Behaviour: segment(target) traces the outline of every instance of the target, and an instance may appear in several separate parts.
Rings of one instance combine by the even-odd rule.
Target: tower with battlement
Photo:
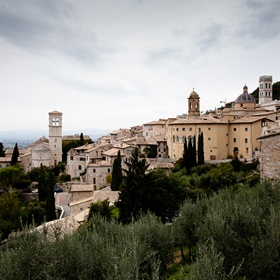
[[[260,76],[259,81],[259,104],[267,103],[272,101],[273,100],[272,91],[272,76],[268,76],[267,75],[263,76]]]

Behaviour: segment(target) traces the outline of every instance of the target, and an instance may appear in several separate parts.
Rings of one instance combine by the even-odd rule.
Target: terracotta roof
[[[104,160],[101,161],[97,163],[91,163],[87,166],[90,167],[96,167],[107,166],[111,166],[113,165]]]
[[[170,125],[183,124],[200,124],[198,123],[205,124],[226,124],[227,122],[220,119],[212,118],[208,118],[198,117],[196,118],[180,119],[176,119],[176,120],[170,123]]]
[[[246,117],[246,116],[235,120],[233,120],[229,123],[253,123],[263,119],[266,119],[273,122],[275,121],[266,117],[250,116]]]
[[[143,126],[148,125],[165,125],[167,121],[167,119],[160,119],[162,120],[154,121],[143,124]]]
[[[108,156],[117,156],[119,149],[115,148],[113,148],[107,151],[103,152],[103,155]],[[123,152],[121,149],[120,152],[121,156],[123,156]]]

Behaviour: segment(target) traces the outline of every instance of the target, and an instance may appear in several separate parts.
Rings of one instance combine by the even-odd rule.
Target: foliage
[[[0,188],[4,189],[2,190],[6,190],[10,187],[15,188],[25,188],[31,183],[27,176],[26,176],[21,168],[17,166],[8,166],[0,169]]]
[[[16,143],[14,148],[13,151],[11,160],[11,164],[12,166],[17,164],[19,155],[19,152],[17,143]]]
[[[20,202],[17,196],[17,194],[11,191],[7,191],[0,196],[0,240],[7,238],[9,234],[13,231],[19,230],[21,225],[20,222]]]
[[[116,158],[113,163],[112,174],[111,190],[114,191],[118,191],[120,188],[122,181],[122,172],[121,159],[120,150],[119,150]]]
[[[55,219],[56,219],[55,204],[54,192],[55,182],[55,178],[53,173],[50,169],[48,173],[48,178],[46,184],[46,221],[51,221]]]
[[[0,254],[0,262],[1,278],[6,279],[100,279],[112,280],[133,279],[159,279],[163,277],[165,269],[172,259],[173,245],[173,241],[170,229],[164,225],[154,217],[150,215],[144,218],[140,218],[137,222],[127,225],[118,224],[114,221],[109,222],[103,219],[96,217],[92,221],[92,227],[81,227],[74,235],[67,235],[63,238],[59,238],[53,241],[49,241],[45,238],[44,233],[33,232],[25,232],[11,237],[6,243],[6,250]]]
[[[0,157],[5,157],[5,152],[4,147],[2,142],[0,142]]]
[[[45,212],[46,207],[45,202],[42,202],[34,201],[28,203],[24,206],[22,206],[20,210],[20,214],[22,221],[23,225],[30,225],[34,224],[37,226],[41,224],[45,221],[46,211]]]
[[[97,215],[97,214],[101,216],[109,221],[112,219],[112,211],[113,207],[110,207],[108,199],[106,200],[94,203],[91,204],[87,220],[89,221],[95,216],[93,215]]]
[[[82,133],[81,132],[80,139],[81,140],[62,140],[62,158],[63,162],[66,162],[67,160],[67,155],[68,151],[72,148],[75,148],[83,145],[87,143],[88,144],[93,143],[92,139],[84,140]],[[84,144],[81,144],[82,143]]]
[[[233,166],[229,163],[224,163],[219,165],[208,173],[210,177],[210,189],[215,192],[216,191],[222,188],[228,187],[233,184],[236,183],[236,175],[234,172]]]
[[[149,165],[145,159],[140,159],[138,149],[134,149],[131,155],[130,162],[125,162],[126,168],[123,170],[125,174],[123,178],[123,183],[121,186],[120,191],[119,201],[117,205],[120,210],[120,219],[123,223],[127,223],[131,222],[133,216],[134,219],[138,217],[141,211],[147,211],[146,202],[145,192],[147,189],[150,174],[146,174]]]
[[[65,173],[61,174],[59,178],[61,182],[64,182],[71,181],[71,176],[68,174]]]
[[[121,187],[119,201],[117,204],[120,210],[120,220],[124,223],[128,223],[132,221],[132,219],[137,219],[141,213],[146,213],[149,211],[161,218],[163,222],[172,221],[177,216],[180,205],[186,197],[186,193],[183,187],[179,183],[178,181],[169,176],[162,170],[158,170],[153,172],[147,173],[148,164],[147,164],[145,159],[140,159],[137,148],[132,154],[131,161],[126,163],[127,167],[124,171],[125,174],[123,183]]]
[[[150,147],[146,147],[144,150],[144,154],[145,153],[147,158],[156,158],[157,156],[157,146],[155,145],[151,145]]]
[[[203,132],[201,132],[198,137],[198,165],[203,165],[205,163],[204,158],[204,143]]]

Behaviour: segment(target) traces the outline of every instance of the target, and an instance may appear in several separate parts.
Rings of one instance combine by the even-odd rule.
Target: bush
[[[61,182],[64,182],[71,181],[71,176],[68,174],[65,173],[61,174],[59,178]]]

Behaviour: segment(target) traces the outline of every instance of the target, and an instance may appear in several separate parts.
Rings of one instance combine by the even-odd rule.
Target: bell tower
[[[188,116],[200,116],[200,98],[197,93],[193,90],[190,95],[188,99]]]
[[[54,112],[49,112],[49,145],[51,152],[50,162],[50,166],[55,166],[58,162],[62,161],[62,113],[61,113],[57,111],[52,111]]]
[[[273,100],[272,91],[272,76],[260,76],[259,81],[259,104],[261,104],[265,103],[270,102]]]

